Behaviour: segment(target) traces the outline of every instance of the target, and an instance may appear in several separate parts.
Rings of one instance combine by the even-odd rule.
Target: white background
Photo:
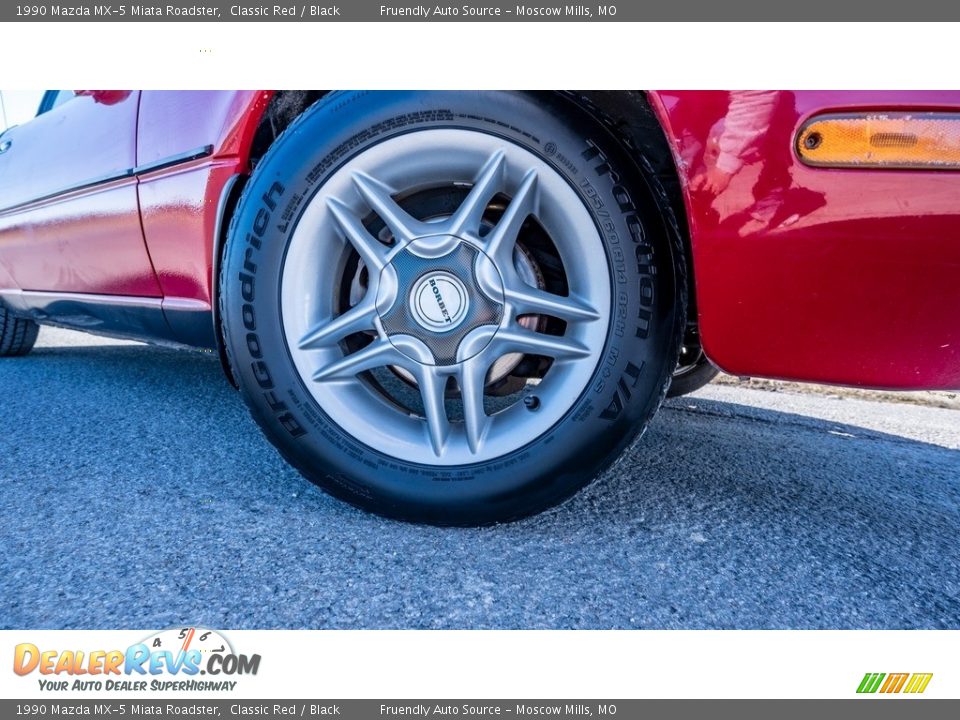
[[[272,87],[283,89],[325,88],[538,89],[760,88],[777,89],[876,88],[957,89],[957,23],[398,23],[143,23],[8,23],[0,37],[0,73],[5,87],[24,89],[60,87],[141,88],[202,89]]]
[[[575,698],[618,699],[686,697],[693,698],[852,698],[865,672],[934,672],[923,698],[960,698],[959,631],[565,631],[236,631],[224,633],[237,654],[262,655],[259,674],[239,678],[236,693],[180,693],[168,697],[385,699],[474,698]],[[42,694],[38,688],[39,671],[20,678],[11,672],[15,644],[28,641],[43,650],[123,650],[153,634],[149,631],[0,631],[0,697],[88,698],[109,696],[105,693]],[[879,699],[911,701],[917,698],[904,695]],[[184,680],[186,676],[161,675],[160,680]],[[196,675],[195,680],[230,679]],[[157,693],[127,697],[159,697]],[[69,675],[45,677],[72,680]]]
[[[656,88],[958,88],[957,27],[952,24],[548,24],[510,23],[286,24],[51,23],[6,25],[0,43],[3,86],[16,89],[61,88],[430,88],[443,89],[584,87],[589,89]],[[241,681],[240,697],[597,697],[853,697],[864,672],[934,672],[927,697],[960,697],[960,632],[692,632],[688,631],[562,632],[266,632],[227,632],[238,651],[263,655],[261,674]],[[36,674],[21,679],[9,671],[15,643],[28,641],[48,649],[123,649],[149,632],[8,631],[0,633],[0,697],[38,696]]]

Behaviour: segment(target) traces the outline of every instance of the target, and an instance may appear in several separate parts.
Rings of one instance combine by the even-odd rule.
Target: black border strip
[[[47,194],[6,207],[0,209],[0,215],[20,208],[50,200],[60,196],[101,185],[153,172],[212,155],[213,151],[213,145],[207,145],[131,168],[114,172],[109,174],[77,183]]]
[[[0,209],[0,213],[4,213],[55,198],[59,196],[126,178],[133,177],[133,169],[127,169],[84,181],[58,190],[48,194],[17,203],[17,204]]]
[[[132,169],[132,174],[137,175],[141,175],[212,155],[213,151],[213,145],[208,144],[176,155],[166,157],[153,162],[140,165]]]

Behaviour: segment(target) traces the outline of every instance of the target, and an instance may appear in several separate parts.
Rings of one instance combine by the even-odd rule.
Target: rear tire
[[[33,347],[39,334],[39,325],[33,320],[17,317],[4,308],[0,307],[0,357],[13,357],[26,355]]]
[[[362,92],[332,94],[311,107],[277,139],[247,184],[230,228],[221,277],[221,306],[227,351],[246,403],[269,439],[304,476],[338,498],[383,516],[438,525],[483,525],[528,516],[567,499],[616,459],[656,413],[677,362],[686,302],[685,268],[680,240],[667,201],[644,157],[629,152],[603,121],[568,96],[503,92]]]

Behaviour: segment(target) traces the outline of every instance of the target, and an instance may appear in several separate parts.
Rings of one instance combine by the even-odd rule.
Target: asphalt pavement
[[[0,361],[0,628],[160,628],[189,624],[230,628],[960,628],[960,410],[715,386],[667,403],[644,437],[613,468],[565,505],[529,520],[485,529],[438,529],[383,520],[330,498],[288,467],[261,434],[212,355],[131,344],[44,328],[36,351],[24,358]]]

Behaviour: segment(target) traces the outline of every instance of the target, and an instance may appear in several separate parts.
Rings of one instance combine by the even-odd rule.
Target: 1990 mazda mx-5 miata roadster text
[[[0,134],[0,355],[24,355],[42,322],[149,341],[215,349],[266,436],[302,474],[339,498],[387,516],[438,524],[486,524],[525,516],[565,500],[615,459],[649,422],[668,392],[689,393],[711,378],[717,366],[733,374],[898,389],[960,388],[960,92],[485,92],[49,91],[34,119]]]

